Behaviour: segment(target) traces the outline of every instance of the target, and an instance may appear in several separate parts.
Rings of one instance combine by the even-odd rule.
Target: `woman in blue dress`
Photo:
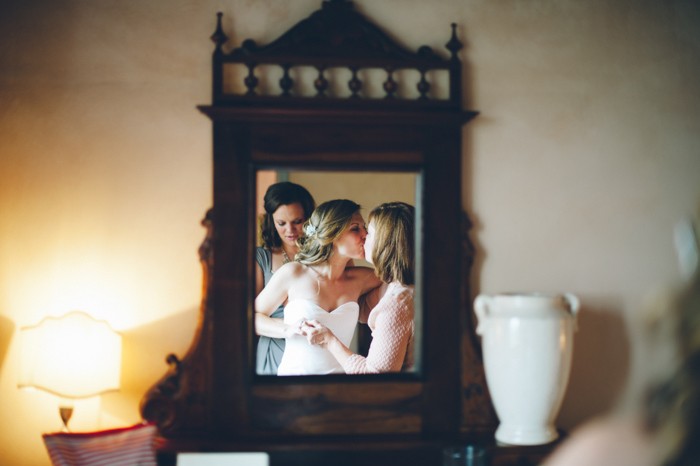
[[[303,225],[310,217],[315,208],[315,201],[309,192],[302,186],[289,182],[279,182],[270,186],[265,194],[264,201],[265,215],[264,213],[260,224],[262,246],[256,248],[256,297],[267,284],[275,271],[285,264],[293,260],[299,250],[296,241],[303,233]],[[284,353],[285,343],[284,339],[260,336],[257,347],[256,372],[262,375],[277,375],[277,369]],[[285,302],[274,311],[270,317],[282,319]]]

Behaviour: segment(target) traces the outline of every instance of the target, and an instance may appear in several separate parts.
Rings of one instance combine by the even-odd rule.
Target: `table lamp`
[[[18,388],[31,390],[38,389],[57,395],[63,399],[59,406],[59,412],[63,421],[64,431],[68,431],[68,423],[73,411],[72,400],[91,397],[119,389],[120,379],[122,337],[111,329],[107,321],[97,321],[86,313],[75,311],[60,317],[47,317],[35,326],[21,328],[20,371]]]

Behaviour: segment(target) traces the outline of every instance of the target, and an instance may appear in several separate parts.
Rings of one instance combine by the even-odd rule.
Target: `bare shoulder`
[[[361,290],[360,294],[364,294],[378,287],[383,283],[376,275],[372,269],[365,267],[350,267],[346,269],[347,277],[361,286]]]
[[[282,279],[294,279],[309,273],[309,268],[305,265],[298,262],[289,262],[289,263],[282,265],[273,275],[278,276]]]
[[[372,276],[375,276],[373,269],[368,267],[358,266],[353,266],[351,267],[346,267],[345,272],[347,277],[351,279],[363,280],[367,279],[371,279]]]

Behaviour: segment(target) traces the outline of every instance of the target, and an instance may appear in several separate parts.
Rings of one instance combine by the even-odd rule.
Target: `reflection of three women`
[[[370,212],[366,227],[358,204],[348,200],[334,200],[319,205],[311,214],[313,199],[303,187],[285,182],[272,185],[265,196],[265,218],[263,222],[263,246],[256,251],[257,267],[256,331],[261,337],[258,345],[257,372],[261,374],[296,375],[395,372],[411,368],[413,357],[414,322],[413,318],[414,208],[402,202],[383,204]],[[372,340],[366,357],[353,353],[349,348],[358,321],[367,323],[372,331]],[[354,259],[365,259],[373,264],[373,269],[354,266]]]

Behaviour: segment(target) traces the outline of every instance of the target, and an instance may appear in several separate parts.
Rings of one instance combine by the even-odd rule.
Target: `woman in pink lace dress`
[[[307,321],[302,328],[310,344],[328,349],[348,374],[394,372],[410,369],[413,363],[413,347],[415,330],[414,319],[414,220],[415,214],[413,206],[403,203],[395,202],[380,205],[370,213],[365,244],[365,259],[374,265],[376,275],[383,281],[383,285],[364,297],[359,321],[367,323],[372,331],[372,340],[367,357],[354,354],[327,328],[315,320]]]

